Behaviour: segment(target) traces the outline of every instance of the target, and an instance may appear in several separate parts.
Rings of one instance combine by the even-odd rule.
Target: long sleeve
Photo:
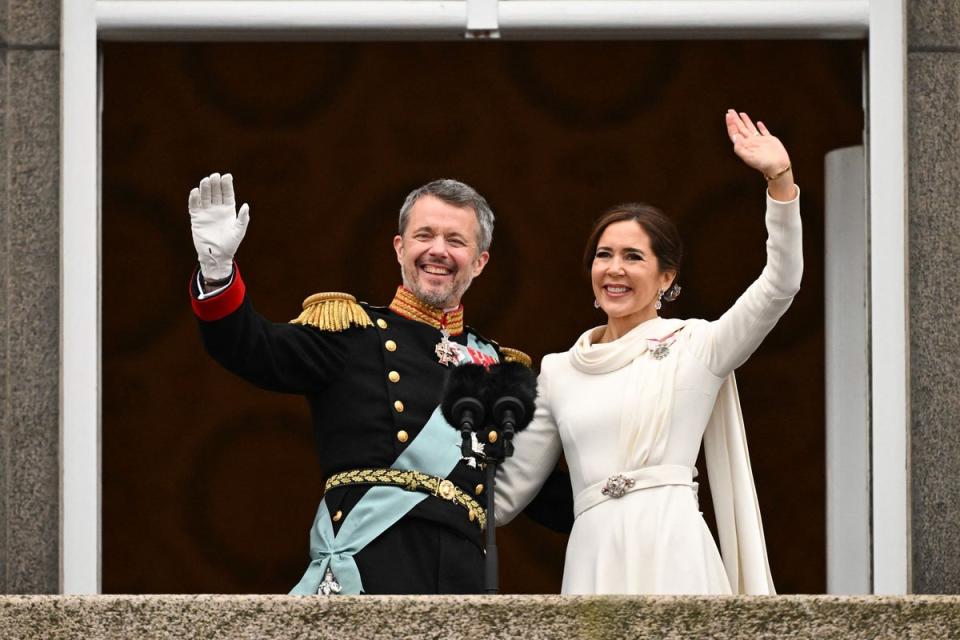
[[[544,361],[538,381],[538,394],[533,422],[514,437],[515,452],[513,456],[507,459],[497,472],[495,495],[495,505],[497,525],[507,524],[533,500],[558,462],[562,447],[557,426],[550,411],[546,361]]]
[[[270,322],[255,311],[246,294],[245,286],[239,272],[235,271],[234,280],[221,294],[200,300],[195,283],[191,288],[193,309],[197,317],[203,343],[209,354],[228,370],[261,388],[281,392],[302,394],[316,391],[341,371],[347,359],[347,348],[341,334],[329,334],[307,326]]]
[[[729,373],[745,362],[787,310],[799,288],[803,269],[801,221],[799,211],[799,189],[797,196],[789,202],[780,202],[767,195],[766,225],[768,233],[766,246],[767,262],[759,278],[751,284],[730,309],[714,322],[707,323],[691,342],[699,356],[713,374],[722,377]]]

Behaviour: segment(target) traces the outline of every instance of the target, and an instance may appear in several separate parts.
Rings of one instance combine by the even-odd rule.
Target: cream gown
[[[529,503],[555,465],[562,449],[568,463],[575,502],[575,520],[566,552],[562,591],[566,594],[622,593],[637,594],[685,594],[774,593],[732,371],[747,360],[789,306],[799,286],[802,269],[801,229],[798,197],[788,203],[767,198],[767,263],[760,276],[722,317],[715,321],[652,318],[612,343],[593,344],[603,327],[586,332],[568,352],[548,355],[542,360],[535,421],[515,438],[516,453],[499,469],[495,493],[497,525],[507,523]],[[718,524],[722,557],[699,510],[693,473],[702,440]],[[618,498],[617,475],[626,486]]]

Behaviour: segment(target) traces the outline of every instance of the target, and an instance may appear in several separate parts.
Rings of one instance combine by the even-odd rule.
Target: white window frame
[[[868,283],[870,368],[863,372],[871,390],[872,488],[872,592],[899,595],[910,591],[908,448],[909,428],[906,215],[905,0],[501,0],[66,0],[62,3],[61,272],[61,591],[70,594],[92,594],[101,591],[100,498],[100,441],[101,365],[99,111],[98,40],[284,40],[457,39],[465,37],[500,37],[506,39],[669,39],[852,38],[868,40],[868,68],[883,71],[868,74],[867,131],[884,133],[868,137],[869,205],[869,282],[878,283],[883,295],[871,296]]]

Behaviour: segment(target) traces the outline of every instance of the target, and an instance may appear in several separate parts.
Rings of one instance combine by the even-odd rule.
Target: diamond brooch
[[[666,358],[670,352],[670,348],[676,340],[676,332],[661,339],[653,338],[648,339],[648,350],[652,358],[659,360]]]
[[[652,357],[657,360],[661,360],[669,355],[669,345],[665,344],[658,344],[651,353]]]
[[[612,498],[620,498],[628,492],[634,485],[635,481],[620,474],[617,474],[608,478],[604,487],[601,489],[601,493]]]

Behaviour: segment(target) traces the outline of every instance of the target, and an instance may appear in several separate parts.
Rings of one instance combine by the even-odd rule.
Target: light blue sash
[[[426,493],[409,491],[393,486],[376,486],[369,489],[351,510],[335,535],[325,500],[321,501],[310,535],[311,562],[301,580],[291,591],[292,595],[316,595],[329,566],[340,588],[339,594],[358,594],[364,592],[361,578],[353,556],[400,519],[427,497]],[[448,424],[438,406],[418,435],[390,467],[399,470],[415,470],[445,479],[461,459],[461,438],[459,432]],[[478,343],[471,334],[468,339],[468,348],[497,360],[497,353],[490,345]],[[475,359],[463,348],[458,350],[461,364],[473,363]]]

